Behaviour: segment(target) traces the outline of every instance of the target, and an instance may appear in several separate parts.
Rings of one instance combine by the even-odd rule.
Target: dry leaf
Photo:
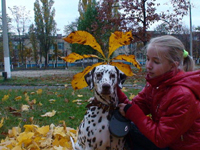
[[[29,107],[31,106],[27,105],[22,105],[21,109],[22,113],[24,111],[29,111]]]
[[[52,103],[56,102],[56,100],[54,99],[50,99],[49,102]]]
[[[42,89],[39,89],[35,92],[39,95],[43,94],[42,93]]]
[[[4,98],[3,96],[2,101],[4,101],[8,100],[9,96],[10,95],[4,95]]]
[[[77,97],[83,97],[83,95],[77,95]]]
[[[76,118],[73,116],[68,117],[73,120],[74,119]]]
[[[121,90],[121,91],[126,92],[127,92],[127,90],[124,86]]]
[[[0,122],[0,128],[3,126],[4,118],[2,118]]]
[[[34,92],[29,93],[32,95],[33,95],[36,93]]]
[[[81,102],[83,100],[78,99],[76,100],[71,101],[74,103],[78,102]]]
[[[19,96],[15,97],[15,100],[18,101],[22,99],[22,96]]]
[[[53,117],[56,113],[56,111],[54,109],[52,112],[48,112],[43,115],[40,116],[42,117]]]
[[[130,93],[129,99],[131,100],[136,96],[134,94]]]

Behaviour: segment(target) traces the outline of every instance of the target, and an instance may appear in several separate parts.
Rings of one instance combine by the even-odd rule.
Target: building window
[[[62,42],[58,42],[58,49],[64,50],[64,43]]]

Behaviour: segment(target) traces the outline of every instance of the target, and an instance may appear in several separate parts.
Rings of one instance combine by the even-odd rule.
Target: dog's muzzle
[[[102,86],[102,90],[101,94],[107,95],[111,93],[111,88],[110,84],[106,83],[105,82]]]

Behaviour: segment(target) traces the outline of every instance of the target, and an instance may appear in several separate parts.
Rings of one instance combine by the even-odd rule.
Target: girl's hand
[[[124,107],[127,105],[123,103],[121,103],[117,106],[119,107],[119,111],[121,114],[121,115],[125,117]]]

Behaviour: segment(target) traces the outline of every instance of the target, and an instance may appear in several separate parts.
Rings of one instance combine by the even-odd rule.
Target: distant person
[[[133,122],[131,131],[127,137],[127,142],[133,150],[174,150],[200,150],[200,70],[194,71],[194,62],[185,49],[183,43],[178,39],[172,36],[166,35],[151,39],[147,47],[147,54],[146,69],[147,73],[146,78],[146,85],[141,92],[130,101],[128,99],[126,95],[118,88],[118,96],[120,101],[119,108],[122,115]]]

